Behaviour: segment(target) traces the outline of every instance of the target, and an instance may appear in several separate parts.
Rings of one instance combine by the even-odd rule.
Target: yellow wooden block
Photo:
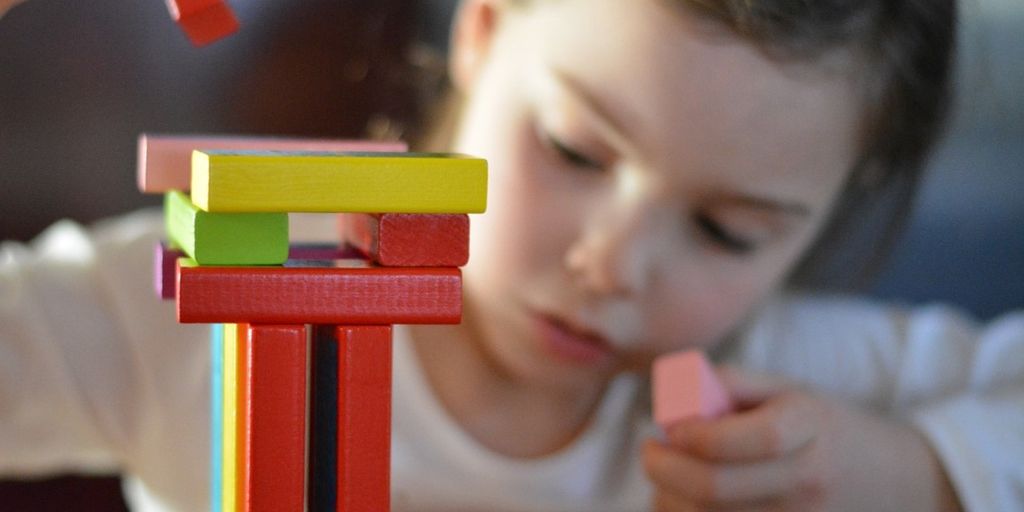
[[[240,416],[238,408],[240,393],[244,391],[240,385],[238,366],[240,362],[239,353],[241,346],[238,341],[238,324],[225,324],[223,342],[224,350],[223,387],[224,393],[223,398],[224,402],[223,411],[224,417],[223,426],[222,495],[222,512],[235,512],[240,509],[238,499],[240,484],[238,479],[239,435]]]
[[[319,153],[285,152],[197,151],[193,152],[191,190],[193,203],[203,210],[213,212],[350,212],[373,213],[479,213],[485,211],[487,188],[487,165],[485,160],[464,155],[419,153]]]

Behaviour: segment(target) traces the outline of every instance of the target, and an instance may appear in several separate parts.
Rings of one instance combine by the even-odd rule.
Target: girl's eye
[[[697,226],[704,235],[713,243],[731,253],[738,255],[748,255],[757,249],[756,244],[752,241],[732,233],[718,222],[706,214],[698,213],[694,219]]]
[[[557,138],[550,134],[544,134],[543,138],[548,146],[562,159],[566,162],[575,167],[583,169],[600,170],[604,167],[601,163],[592,158],[587,156],[571,147]]]

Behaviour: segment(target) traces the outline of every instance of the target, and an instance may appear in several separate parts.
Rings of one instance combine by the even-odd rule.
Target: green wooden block
[[[209,213],[198,209],[184,193],[175,191],[165,194],[164,206],[167,235],[171,242],[179,247],[200,265],[280,265],[286,261],[288,254],[288,217],[286,213]]]

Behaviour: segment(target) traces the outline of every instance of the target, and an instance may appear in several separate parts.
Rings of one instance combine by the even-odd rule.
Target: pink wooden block
[[[655,360],[652,371],[653,411],[655,421],[665,432],[672,425],[679,421],[694,417],[707,419],[720,416],[732,410],[732,404],[727,392],[715,374],[713,369],[702,352],[694,350],[690,350],[661,356]]]
[[[139,189],[144,193],[163,193],[175,190],[185,191],[190,188],[191,156],[194,149],[225,150],[306,151],[328,151],[401,152],[407,150],[407,144],[400,142],[366,141],[261,137],[174,135],[153,135],[141,134],[138,139],[137,150],[137,177]]]

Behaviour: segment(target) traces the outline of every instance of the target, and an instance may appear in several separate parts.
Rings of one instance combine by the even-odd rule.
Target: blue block
[[[211,405],[210,409],[211,417],[210,440],[210,503],[212,512],[221,512],[222,508],[223,418],[223,398],[224,334],[224,324],[212,324],[211,329]]]

